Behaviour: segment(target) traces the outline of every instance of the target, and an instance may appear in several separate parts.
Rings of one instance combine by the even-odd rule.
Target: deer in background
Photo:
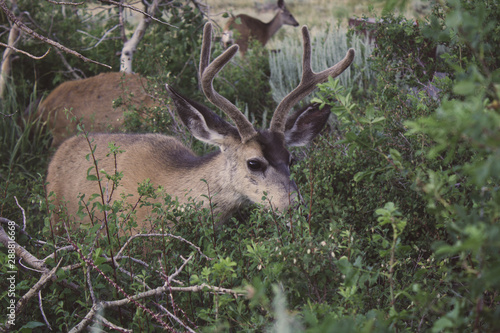
[[[41,117],[43,121],[47,121],[53,136],[52,147],[58,147],[64,140],[77,132],[77,122],[70,120],[74,116],[81,121],[87,131],[103,132],[117,131],[124,122],[124,111],[133,106],[134,108],[159,106],[160,104],[147,93],[146,89],[149,83],[146,79],[137,74],[128,74],[120,72],[108,72],[89,78],[64,82],[55,89],[39,104],[36,115]],[[118,99],[122,101],[121,105],[114,107],[112,102]],[[66,114],[65,110],[71,110],[70,116]]]
[[[40,116],[43,121],[48,121],[48,128],[53,134],[52,147],[57,147],[68,137],[76,134],[77,123],[72,120],[73,116],[82,123],[87,131],[110,132],[119,130],[124,121],[124,111],[135,108],[160,106],[159,102],[155,100],[147,93],[146,88],[151,84],[148,80],[133,72],[132,61],[137,46],[144,36],[146,31],[159,7],[162,0],[153,0],[146,8],[131,38],[127,39],[125,35],[125,25],[122,24],[122,39],[124,44],[121,51],[120,64],[120,72],[110,72],[87,78],[74,80],[65,82],[56,87],[40,104],[34,103],[27,108],[25,116],[33,118],[32,110],[38,109],[34,116]],[[120,100],[121,104],[116,106],[112,105],[114,100]],[[64,110],[72,111],[68,116]]]
[[[278,12],[270,22],[266,23],[245,14],[240,14],[230,19],[224,27],[222,40],[225,48],[230,44],[235,44],[239,45],[241,54],[244,55],[248,49],[248,45],[251,40],[257,40],[264,46],[275,33],[284,25],[298,26],[299,24],[293,16],[287,9],[283,0],[278,0]],[[236,30],[236,39],[234,39],[233,30]]]
[[[238,52],[238,46],[234,45],[210,63],[212,27],[209,22],[204,27],[199,73],[202,90],[209,101],[223,111],[235,124],[230,124],[208,108],[181,95],[169,85],[165,85],[175,105],[178,115],[194,137],[200,140],[220,147],[219,151],[199,157],[175,138],[158,134],[89,134],[89,140],[95,148],[93,152],[99,163],[99,169],[124,173],[118,187],[111,190],[113,184],[88,180],[87,175],[93,164],[85,158],[89,151],[89,143],[84,136],[73,137],[64,142],[56,152],[48,168],[47,191],[56,193],[56,206],[65,201],[69,216],[77,216],[79,194],[85,194],[85,201],[94,193],[100,193],[99,188],[108,189],[103,195],[107,203],[112,201],[111,195],[118,197],[122,194],[131,194],[126,199],[136,210],[138,228],[133,233],[148,227],[151,207],[137,205],[139,196],[137,189],[140,182],[149,179],[154,186],[162,186],[163,190],[181,203],[188,202],[188,197],[201,201],[207,194],[207,185],[210,189],[211,201],[214,215],[223,223],[239,206],[250,202],[261,203],[283,213],[290,205],[300,204],[301,200],[296,184],[290,179],[291,154],[285,146],[304,146],[321,131],[331,112],[314,108],[302,109],[287,116],[292,107],[315,89],[316,85],[341,74],[351,63],[354,57],[354,50],[350,49],[343,60],[318,74],[311,70],[311,44],[308,29],[304,26],[302,30],[304,47],[303,58],[303,72],[300,84],[281,101],[274,112],[269,129],[257,130],[238,108],[214,89],[213,82],[218,73]],[[114,142],[123,152],[114,157],[107,149],[109,142]],[[91,223],[91,218],[87,216],[84,220],[76,223]],[[101,216],[92,216],[93,223],[98,223]],[[203,200],[203,205],[209,208],[209,200]],[[265,192],[268,200],[262,201]]]

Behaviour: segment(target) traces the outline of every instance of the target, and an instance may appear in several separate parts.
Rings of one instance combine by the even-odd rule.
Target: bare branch
[[[96,304],[92,306],[92,307],[83,320],[82,320],[69,331],[69,333],[74,333],[81,332],[90,324],[97,312],[101,310],[102,308],[100,305]]]
[[[40,60],[47,56],[49,54],[50,50],[50,47],[43,56],[36,56],[29,53],[25,51],[21,50],[9,45],[0,42],[0,46],[7,48],[8,48],[14,51],[25,55],[31,58],[36,60]]]
[[[177,239],[182,241],[188,244],[196,249],[201,256],[208,260],[212,260],[213,259],[207,256],[202,252],[200,248],[195,245],[182,237],[167,233],[162,233],[164,234],[138,234],[134,235],[129,238],[115,256],[120,257],[122,253],[125,249],[135,238],[144,237],[168,237]]]
[[[111,69],[112,67],[108,65],[95,61],[91,59],[87,58],[79,53],[64,46],[48,38],[37,33],[28,27],[17,18],[7,7],[4,0],[0,0],[0,7],[6,14],[13,24],[17,25],[21,30],[34,37],[65,52],[73,55],[85,62],[91,62]]]
[[[47,2],[58,5],[69,5],[78,6],[84,4],[84,2],[75,3],[71,2],[60,2],[52,0],[46,0]]]
[[[34,296],[49,282],[54,278],[57,270],[62,261],[62,258],[57,265],[51,270],[43,274],[37,283],[25,294],[19,299],[16,305],[16,314],[19,314],[30,299]]]
[[[56,252],[65,251],[72,251],[74,250],[73,246],[69,245],[56,249],[55,253]],[[45,262],[49,259],[54,259],[55,256],[54,251],[53,253],[43,259],[42,261]]]
[[[157,304],[157,306],[171,318],[185,328],[188,332],[195,333],[196,331],[184,324],[178,317],[173,314],[160,304]]]
[[[207,291],[222,294],[231,294],[235,296],[246,296],[248,292],[241,290],[236,290],[214,286],[203,283],[203,284],[194,286],[184,287],[170,287],[166,285],[144,292],[120,300],[112,301],[103,301],[100,303],[104,308],[113,307],[124,306],[132,301],[136,301],[145,298],[150,297],[161,294],[170,290],[180,292],[196,292]]]
[[[82,252],[80,248],[70,239],[69,240],[72,244],[82,260],[88,265],[95,270],[119,292],[126,297],[127,302],[132,302],[150,315],[164,328],[169,331],[173,331],[171,327],[161,319],[159,315],[153,312],[149,309],[140,303],[136,301],[136,297],[128,295],[122,287],[112,280],[101,270],[97,267],[91,259],[85,257]],[[95,308],[103,304],[102,302],[93,306],[91,310],[95,313]],[[88,313],[84,320],[89,320],[94,316],[89,317],[90,312]],[[76,327],[80,327],[80,322]],[[83,329],[88,323],[84,326],[80,328]],[[73,328],[72,330],[69,332],[73,332]]]
[[[43,261],[37,258],[27,251],[21,246],[7,235],[4,229],[0,225],[0,242],[7,248],[14,248],[15,254],[17,257],[23,259],[26,263],[32,267],[44,272],[48,270]],[[5,218],[0,218],[1,220]]]
[[[85,51],[89,50],[98,46],[102,42],[105,40],[105,39],[111,32],[120,27],[121,26],[117,25],[113,27],[105,32],[100,38],[93,36],[86,32],[81,30],[77,30],[77,32],[81,33],[94,39],[95,39],[99,40],[93,45],[83,49]]]
[[[180,274],[183,269],[188,262],[192,259],[192,255],[186,259],[182,258],[182,255],[181,257],[184,261],[184,262],[174,273],[170,275],[166,281],[169,285],[178,274]]]
[[[81,76],[76,73],[76,71],[78,71],[83,74],[81,71],[81,70],[75,68],[70,65],[66,59],[60,49],[55,49],[56,54],[60,57],[61,60],[64,65],[68,70],[68,74],[69,72],[74,78],[75,79],[81,79],[85,76]]]
[[[135,11],[142,14],[156,22],[170,26],[170,27],[178,29],[179,28],[166,22],[160,20],[152,16],[146,12],[137,8],[133,6],[121,3],[116,1],[110,0],[101,0],[101,2],[106,3],[112,4],[118,6],[130,9],[130,10]]]
[[[43,309],[43,304],[42,299],[41,290],[38,291],[39,305],[40,311],[44,320],[46,324],[50,331],[51,330],[52,330],[51,326],[47,319]]]
[[[105,318],[99,314],[97,312],[95,316],[97,320],[101,322],[106,326],[114,330],[116,330],[122,332],[128,333],[128,332],[132,333],[134,331],[130,329],[126,329],[122,327],[120,327],[110,322]]]
[[[6,225],[6,226],[13,225],[15,229],[19,232],[19,234],[23,235],[27,237],[31,240],[32,239],[31,235],[24,230],[16,223],[15,222],[5,218],[1,217],[0,218],[0,223]],[[5,116],[7,116],[6,114]]]
[[[16,196],[14,196],[14,198],[16,202],[16,204],[21,211],[22,212],[23,220],[23,226],[22,230],[25,231],[26,229],[26,217],[24,208],[20,205]]]

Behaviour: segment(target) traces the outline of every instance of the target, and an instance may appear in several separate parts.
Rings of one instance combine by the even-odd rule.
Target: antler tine
[[[243,142],[247,141],[257,134],[257,133],[253,126],[241,111],[233,104],[214,90],[213,85],[213,80],[218,73],[233,57],[238,51],[238,45],[234,45],[229,48],[211,63],[210,62],[210,57],[212,33],[212,27],[211,23],[206,23],[204,29],[199,71],[200,78],[203,91],[208,100],[213,104],[218,107],[232,119],[236,126]]]
[[[297,103],[309,94],[315,89],[317,84],[326,82],[330,76],[334,78],[341,74],[353,61],[355,53],[354,49],[349,49],[345,57],[335,65],[321,72],[317,73],[313,72],[311,66],[311,44],[309,32],[307,26],[302,26],[303,44],[303,56],[302,63],[303,71],[301,80],[298,86],[282,100],[276,109],[270,124],[270,129],[274,132],[284,133],[286,120],[289,110]]]

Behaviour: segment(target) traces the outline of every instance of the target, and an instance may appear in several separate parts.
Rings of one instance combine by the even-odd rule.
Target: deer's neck
[[[212,208],[215,219],[222,222],[229,217],[241,205],[248,200],[235,190],[234,185],[235,181],[231,175],[231,169],[234,169],[221,152],[199,166],[191,173],[197,176],[192,177],[191,190],[191,197],[197,201],[203,201],[203,207]]]
[[[273,19],[267,23],[266,24],[266,42],[283,26],[283,22],[281,18],[281,13],[277,13]]]

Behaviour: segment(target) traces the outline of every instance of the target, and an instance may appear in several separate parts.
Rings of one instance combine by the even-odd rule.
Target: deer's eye
[[[255,159],[250,159],[252,160],[248,160],[247,163],[248,168],[252,171],[265,171],[266,166],[265,165],[262,161]]]

